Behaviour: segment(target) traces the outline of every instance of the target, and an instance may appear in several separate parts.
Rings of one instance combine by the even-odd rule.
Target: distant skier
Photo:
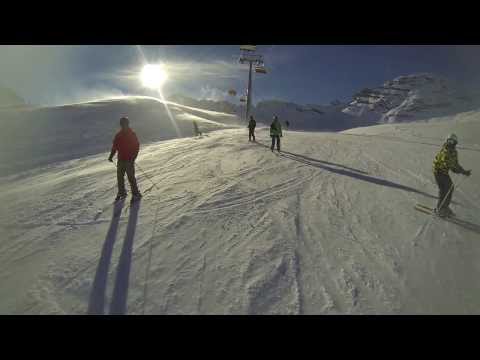
[[[456,134],[450,134],[447,138],[445,143],[439,153],[435,157],[433,164],[433,170],[436,182],[439,188],[439,196],[437,205],[435,212],[440,216],[454,216],[453,212],[449,207],[452,198],[454,187],[451,179],[449,175],[449,169],[455,173],[459,173],[467,176],[471,176],[471,170],[464,170],[462,166],[458,163],[458,157],[456,147],[458,140]]]
[[[248,125],[249,133],[249,141],[252,141],[252,136],[255,143],[255,134],[256,122],[253,117],[254,116],[250,116],[250,120]]]
[[[201,136],[202,134],[199,130],[199,129],[198,125],[196,121],[193,121],[194,131],[194,135],[197,136]]]
[[[142,196],[139,191],[135,176],[135,161],[138,155],[140,145],[137,137],[134,131],[129,126],[129,119],[126,117],[121,117],[120,122],[121,130],[116,135],[113,141],[113,145],[108,160],[113,163],[113,157],[118,150],[117,163],[117,177],[118,193],[115,200],[117,201],[126,197],[127,193],[125,187],[124,177],[126,172],[131,189],[132,195],[132,201],[139,200]]]
[[[277,116],[274,116],[273,119],[274,119],[270,127],[270,135],[272,139],[271,149],[272,151],[274,150],[275,142],[276,142],[277,149],[280,153],[280,137],[282,137],[282,128]]]
[[[290,124],[288,120],[286,122],[286,128],[288,131],[289,127]]]

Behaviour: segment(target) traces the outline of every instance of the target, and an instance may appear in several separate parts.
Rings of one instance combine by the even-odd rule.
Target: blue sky
[[[137,76],[142,64],[142,53],[149,62],[163,62],[169,73],[169,80],[164,87],[165,96],[178,93],[200,98],[228,99],[227,90],[232,88],[241,93],[246,88],[247,76],[246,67],[237,64],[238,45],[150,46],[0,46],[0,85],[12,88],[31,103],[50,105],[68,103],[124,94],[155,95],[142,87]],[[354,93],[365,87],[374,87],[397,76],[420,72],[430,72],[440,74],[469,86],[476,86],[479,82],[480,46],[405,46],[393,45],[361,46],[323,46],[258,45],[258,51],[264,55],[268,74],[254,76],[254,100],[273,99],[287,100],[303,104],[310,103],[323,104],[336,99],[349,100]]]

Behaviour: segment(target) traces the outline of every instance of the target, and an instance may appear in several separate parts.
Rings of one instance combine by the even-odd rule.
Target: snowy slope
[[[202,132],[237,126],[241,123],[235,115],[189,107],[170,102],[163,103],[157,99],[145,97],[126,97],[115,99],[53,107],[37,108],[18,108],[0,109],[0,141],[2,148],[0,155],[0,172],[1,176],[43,165],[56,161],[63,161],[109,151],[114,134],[119,128],[119,118],[128,114],[132,126],[144,143],[180,137],[193,136],[192,120],[196,120]],[[167,106],[172,118],[173,122],[167,111]]]
[[[447,79],[437,75],[425,73],[397,77],[377,88],[372,89],[366,88],[354,95],[354,99],[342,112],[376,122],[391,123],[420,120],[442,115],[453,114],[478,108],[478,104],[471,95],[462,90],[455,84]]]
[[[477,169],[480,159],[480,113],[472,112],[458,115],[450,121],[415,124],[384,125],[334,133],[287,132],[282,139],[284,153],[278,156],[265,147],[269,141],[266,129],[258,130],[258,144],[248,143],[246,129],[231,129],[212,132],[208,137],[167,140],[143,147],[137,163],[158,186],[154,188],[138,167],[139,185],[145,196],[138,206],[129,209],[125,206],[120,217],[112,218],[114,208],[111,204],[115,191],[115,169],[102,154],[55,164],[28,173],[0,178],[0,314],[56,314],[113,313],[146,314],[390,314],[421,313],[480,314],[480,216],[480,183]],[[435,202],[436,188],[431,172],[431,161],[445,135],[454,130],[460,138],[460,161],[465,167],[474,169],[472,176],[461,183],[455,194],[453,208],[465,223],[459,225],[433,219],[412,209],[416,201],[429,205]],[[453,176],[456,183],[463,179]]]

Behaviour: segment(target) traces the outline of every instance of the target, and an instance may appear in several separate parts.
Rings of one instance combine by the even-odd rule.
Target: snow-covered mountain
[[[0,314],[154,314],[480,314],[480,268],[478,264],[480,253],[480,178],[475,167],[480,163],[480,112],[459,114],[447,121],[373,126],[332,133],[290,131],[282,140],[283,154],[271,153],[267,128],[258,128],[257,143],[247,142],[247,128],[220,130],[201,138],[171,139],[143,146],[137,162],[144,172],[137,173],[144,200],[131,207],[122,204],[112,205],[116,184],[115,168],[105,160],[107,147],[121,111],[110,113],[96,109],[105,117],[96,117],[96,122],[104,121],[108,131],[104,153],[54,164],[0,180]],[[460,161],[464,167],[474,169],[471,178],[452,176],[456,186],[452,206],[459,219],[457,223],[432,218],[413,209],[414,203],[435,204],[437,190],[431,171],[431,162],[449,132],[458,133]],[[89,111],[113,104],[107,103],[49,109],[47,113],[72,117],[59,131],[59,139],[76,139],[75,135],[97,136],[96,132],[86,133],[75,124],[87,121],[93,116]],[[55,155],[58,145],[51,133],[49,150]],[[138,112],[131,120],[140,127]],[[152,112],[152,125],[159,120]],[[33,131],[28,138],[37,141]]]
[[[196,120],[202,132],[240,126],[240,121],[235,115],[190,107],[170,102],[163,103],[159,99],[144,97],[127,97],[115,99],[53,107],[20,108],[12,107],[0,109],[0,140],[2,147],[0,154],[0,177],[15,172],[58,161],[69,160],[99,153],[108,153],[112,139],[119,126],[119,118],[126,115],[130,118],[132,126],[143,143],[181,137],[192,136],[193,132],[192,120]]]
[[[182,95],[173,95],[165,104],[157,99],[146,97],[129,97],[46,108],[26,106],[25,101],[9,90],[0,88],[0,139],[4,149],[0,154],[0,170],[3,175],[55,161],[66,160],[108,151],[112,135],[117,129],[119,116],[130,115],[134,127],[145,142],[162,140],[193,135],[192,121],[197,119],[203,132],[233,126],[245,126],[245,106],[233,104],[227,101],[196,100]],[[277,115],[282,123],[289,121],[291,130],[338,131],[381,123],[395,123],[427,119],[459,113],[480,108],[479,96],[459,90],[458,86],[444,78],[430,74],[401,76],[374,89],[365,89],[356,94],[353,101],[348,104],[337,101],[324,105],[311,104],[301,105],[290,102],[275,100],[260,101],[252,109],[252,113],[260,124],[270,124],[273,116]]]
[[[441,76],[425,73],[397,77],[376,88],[365,88],[354,95],[351,103],[344,103],[336,101],[326,105],[309,104],[303,105],[285,101],[275,100],[267,100],[258,102],[256,106],[252,106],[252,114],[256,117],[257,121],[269,124],[276,114],[283,123],[288,120],[294,130],[320,130],[335,131],[364,126],[385,123],[394,123],[423,120],[441,116],[450,115],[480,108],[480,95],[464,90],[457,84]],[[233,104],[226,101],[196,100],[188,97],[178,95],[173,97],[174,101],[187,105],[234,114],[243,119],[245,115],[245,106]]]
[[[373,89],[366,88],[354,95],[354,99],[342,112],[380,123],[391,123],[420,120],[445,115],[449,115],[474,109],[479,106],[479,102],[452,82],[440,76],[426,73],[398,77],[391,81],[387,81],[383,85]]]
[[[364,126],[371,123],[364,121],[355,116],[341,112],[347,104],[335,101],[327,105],[317,105],[313,104],[301,105],[295,103],[278,100],[267,100],[258,102],[255,106],[252,106],[251,114],[256,118],[257,122],[266,124],[270,124],[274,115],[278,116],[283,124],[288,120],[292,129],[303,130],[326,130],[333,131],[342,130],[358,126]],[[192,98],[180,95],[175,95],[168,99],[185,105],[233,114],[245,120],[245,105],[239,105],[231,103],[227,101],[197,100]]]
[[[316,105],[312,104],[306,105],[299,105],[294,103],[274,100],[259,102],[253,110],[253,114],[258,121],[270,124],[274,115],[278,116],[282,123],[289,121],[291,129],[300,130],[333,131],[338,131],[360,126],[365,126],[371,124],[371,122],[365,121],[361,118],[342,112],[345,105],[341,103],[335,103],[327,105]]]

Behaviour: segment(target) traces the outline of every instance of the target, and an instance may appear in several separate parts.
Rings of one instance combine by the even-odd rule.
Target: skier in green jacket
[[[277,146],[277,149],[280,153],[280,137],[282,137],[282,128],[277,116],[274,116],[273,119],[274,119],[270,127],[270,135],[272,139],[271,150],[272,151],[273,151],[275,146],[275,141]]]
[[[471,174],[471,170],[465,170],[458,162],[458,156],[456,148],[458,141],[456,134],[450,134],[445,143],[440,151],[436,156],[433,163],[433,170],[435,179],[439,188],[439,192],[438,203],[435,212],[440,216],[455,216],[449,206],[453,193],[454,188],[453,183],[448,173],[450,171],[468,176]]]

